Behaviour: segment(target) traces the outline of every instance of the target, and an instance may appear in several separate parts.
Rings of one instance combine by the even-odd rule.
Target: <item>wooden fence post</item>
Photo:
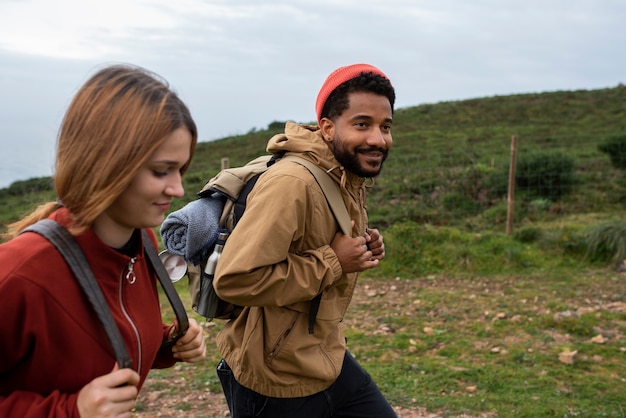
[[[509,235],[511,234],[513,225],[514,209],[515,180],[516,170],[517,139],[518,137],[514,134],[511,139],[511,144],[510,165],[508,187],[508,194],[507,201],[508,205],[507,210],[507,215],[506,234]]]
[[[223,170],[229,168],[229,158],[227,157],[225,157],[221,159],[221,169]]]

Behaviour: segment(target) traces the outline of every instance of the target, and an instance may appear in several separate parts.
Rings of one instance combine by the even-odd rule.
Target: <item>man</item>
[[[262,175],[248,197],[246,211],[228,240],[218,264],[214,285],[219,297],[245,307],[238,317],[228,322],[217,337],[217,344],[223,359],[218,366],[218,373],[233,418],[252,417],[290,418],[325,417],[396,417],[395,413],[370,377],[347,351],[341,323],[353,294],[359,272],[376,267],[385,254],[382,236],[376,229],[368,229],[365,207],[365,181],[378,175],[392,145],[391,129],[395,92],[387,76],[377,68],[364,63],[338,68],[327,78],[318,95],[316,107],[319,128],[287,122],[284,133],[270,139],[267,148],[273,154],[293,154],[317,164],[340,186],[341,194],[352,221],[352,237],[342,234],[316,178],[305,167],[293,162],[280,160]],[[322,293],[313,328],[309,330],[309,313],[314,297]]]

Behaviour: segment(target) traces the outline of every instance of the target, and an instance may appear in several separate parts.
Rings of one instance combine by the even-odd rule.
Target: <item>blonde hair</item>
[[[152,72],[139,67],[127,65],[115,65],[104,68],[91,77],[78,91],[67,110],[58,134],[54,184],[58,198],[71,213],[73,220],[70,231],[77,235],[89,228],[95,219],[121,195],[145,162],[173,131],[181,127],[188,129],[192,137],[191,154],[193,155],[197,141],[197,128],[187,107],[169,87],[167,82]],[[7,238],[12,238],[25,228],[39,220],[48,217],[61,203],[50,202],[40,206],[22,219],[8,226]],[[180,172],[185,173],[189,165],[189,160]]]

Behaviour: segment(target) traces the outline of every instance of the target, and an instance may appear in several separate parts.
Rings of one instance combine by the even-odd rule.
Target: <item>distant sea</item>
[[[3,140],[0,144],[0,188],[4,188],[8,187],[14,182],[20,180],[26,180],[35,177],[47,177],[52,175],[54,161],[54,148],[55,144],[51,141],[45,141],[45,144],[35,144],[28,142],[6,144]]]

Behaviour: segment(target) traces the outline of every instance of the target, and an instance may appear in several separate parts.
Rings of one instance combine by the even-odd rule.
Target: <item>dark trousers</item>
[[[218,365],[217,371],[230,411],[232,418],[245,418],[254,417],[279,418],[398,418],[395,413],[367,372],[358,364],[351,354],[346,352],[341,372],[336,381],[326,390],[309,396],[297,398],[274,398],[261,395],[239,384],[234,378],[231,369],[223,359]]]

